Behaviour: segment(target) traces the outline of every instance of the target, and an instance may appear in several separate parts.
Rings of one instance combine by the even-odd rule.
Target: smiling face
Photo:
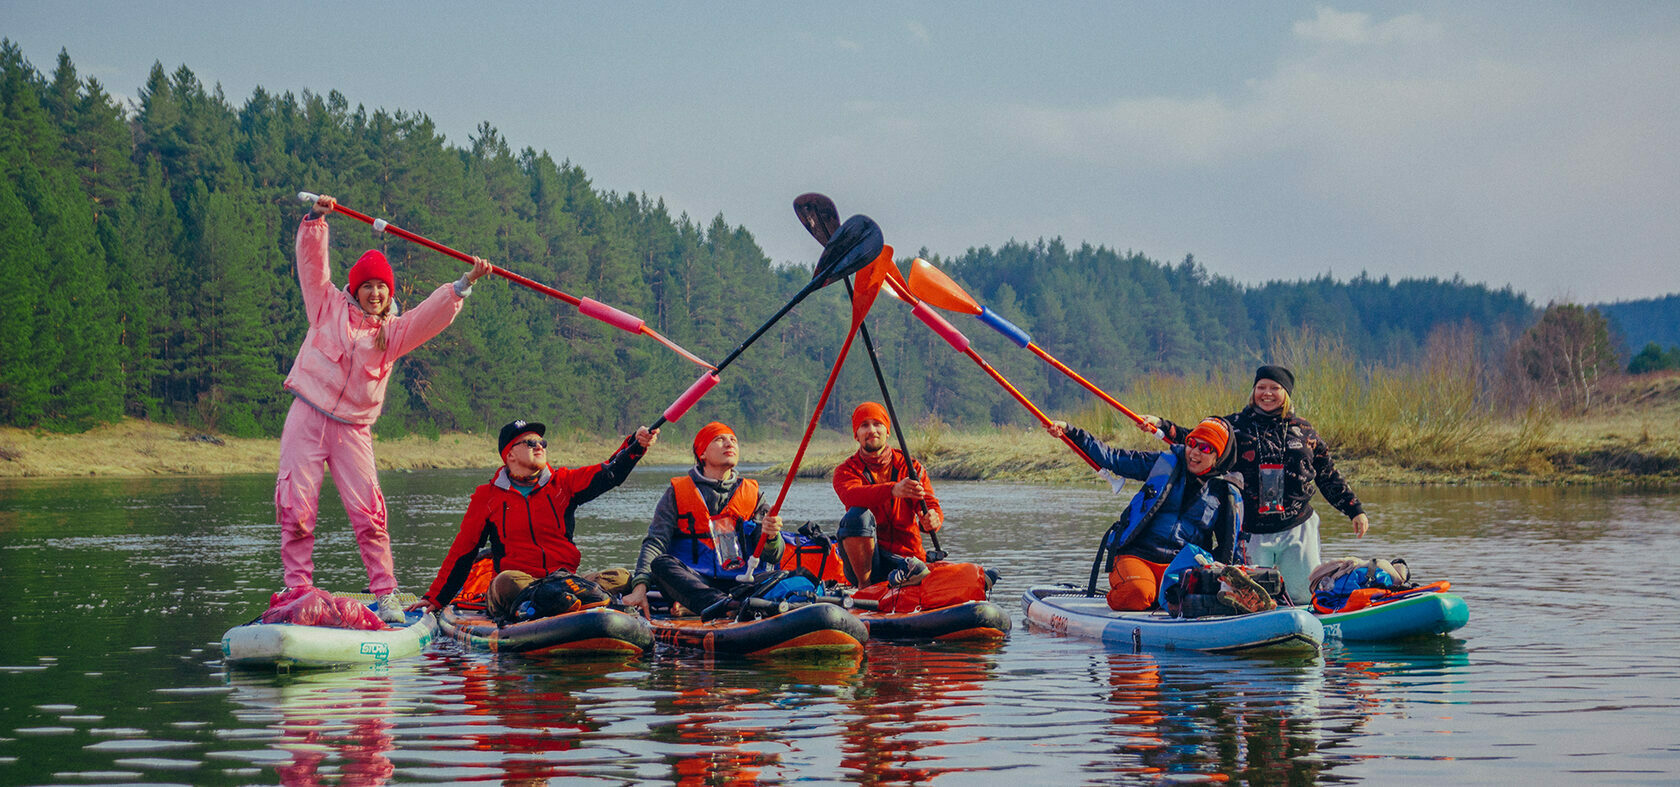
[[[854,435],[861,448],[868,453],[878,453],[885,449],[890,431],[887,425],[879,420],[871,418],[865,420],[858,425]]]
[[[701,453],[700,458],[701,462],[706,468],[724,471],[734,468],[738,464],[739,446],[737,438],[732,434],[725,433],[719,435],[712,440]]]
[[[1270,413],[1275,412],[1282,407],[1287,399],[1287,394],[1282,386],[1272,379],[1261,379],[1256,382],[1253,389],[1252,402],[1263,411]]]
[[[1188,468],[1191,473],[1198,476],[1204,475],[1214,467],[1218,457],[1211,444],[1203,440],[1197,439],[1190,439],[1185,442],[1185,454]]]
[[[357,302],[365,312],[375,315],[383,314],[390,304],[391,298],[390,288],[384,281],[376,279],[369,279],[361,284],[357,289],[355,295]]]

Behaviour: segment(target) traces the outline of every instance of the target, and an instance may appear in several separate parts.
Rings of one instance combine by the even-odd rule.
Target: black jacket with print
[[[1243,532],[1265,534],[1284,532],[1301,524],[1313,514],[1311,499],[1316,487],[1330,504],[1350,518],[1363,514],[1362,504],[1333,464],[1327,447],[1308,421],[1293,415],[1283,418],[1265,412],[1251,404],[1240,412],[1224,417],[1236,429],[1237,453],[1234,470],[1242,475],[1245,487]],[[1265,503],[1261,475],[1261,465],[1281,465],[1281,494],[1277,501],[1282,510],[1260,511]],[[1162,418],[1160,425],[1170,441],[1181,444],[1190,431]]]

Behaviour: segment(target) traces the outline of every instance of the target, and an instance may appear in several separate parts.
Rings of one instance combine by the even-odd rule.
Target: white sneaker
[[[917,585],[930,574],[930,570],[924,562],[912,557],[907,557],[902,568],[896,569],[889,574],[888,581],[889,587],[896,588],[911,585]]]
[[[407,618],[404,609],[396,594],[392,592],[379,597],[376,604],[376,613],[380,620],[393,624],[406,624]]]

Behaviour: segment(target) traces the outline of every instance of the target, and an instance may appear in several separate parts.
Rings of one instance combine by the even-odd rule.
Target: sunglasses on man
[[[1203,454],[1216,454],[1216,448],[1212,443],[1196,438],[1194,439],[1187,439],[1185,443],[1186,448]]]

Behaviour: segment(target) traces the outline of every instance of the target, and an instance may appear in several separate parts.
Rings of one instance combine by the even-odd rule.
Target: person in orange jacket
[[[928,572],[921,534],[938,532],[943,522],[943,511],[922,466],[912,464],[902,451],[890,447],[891,421],[884,405],[871,401],[857,405],[851,416],[852,432],[860,448],[833,470],[832,484],[838,497],[848,510],[840,522],[837,534],[849,579],[859,588],[892,575],[896,584],[911,584]]]

